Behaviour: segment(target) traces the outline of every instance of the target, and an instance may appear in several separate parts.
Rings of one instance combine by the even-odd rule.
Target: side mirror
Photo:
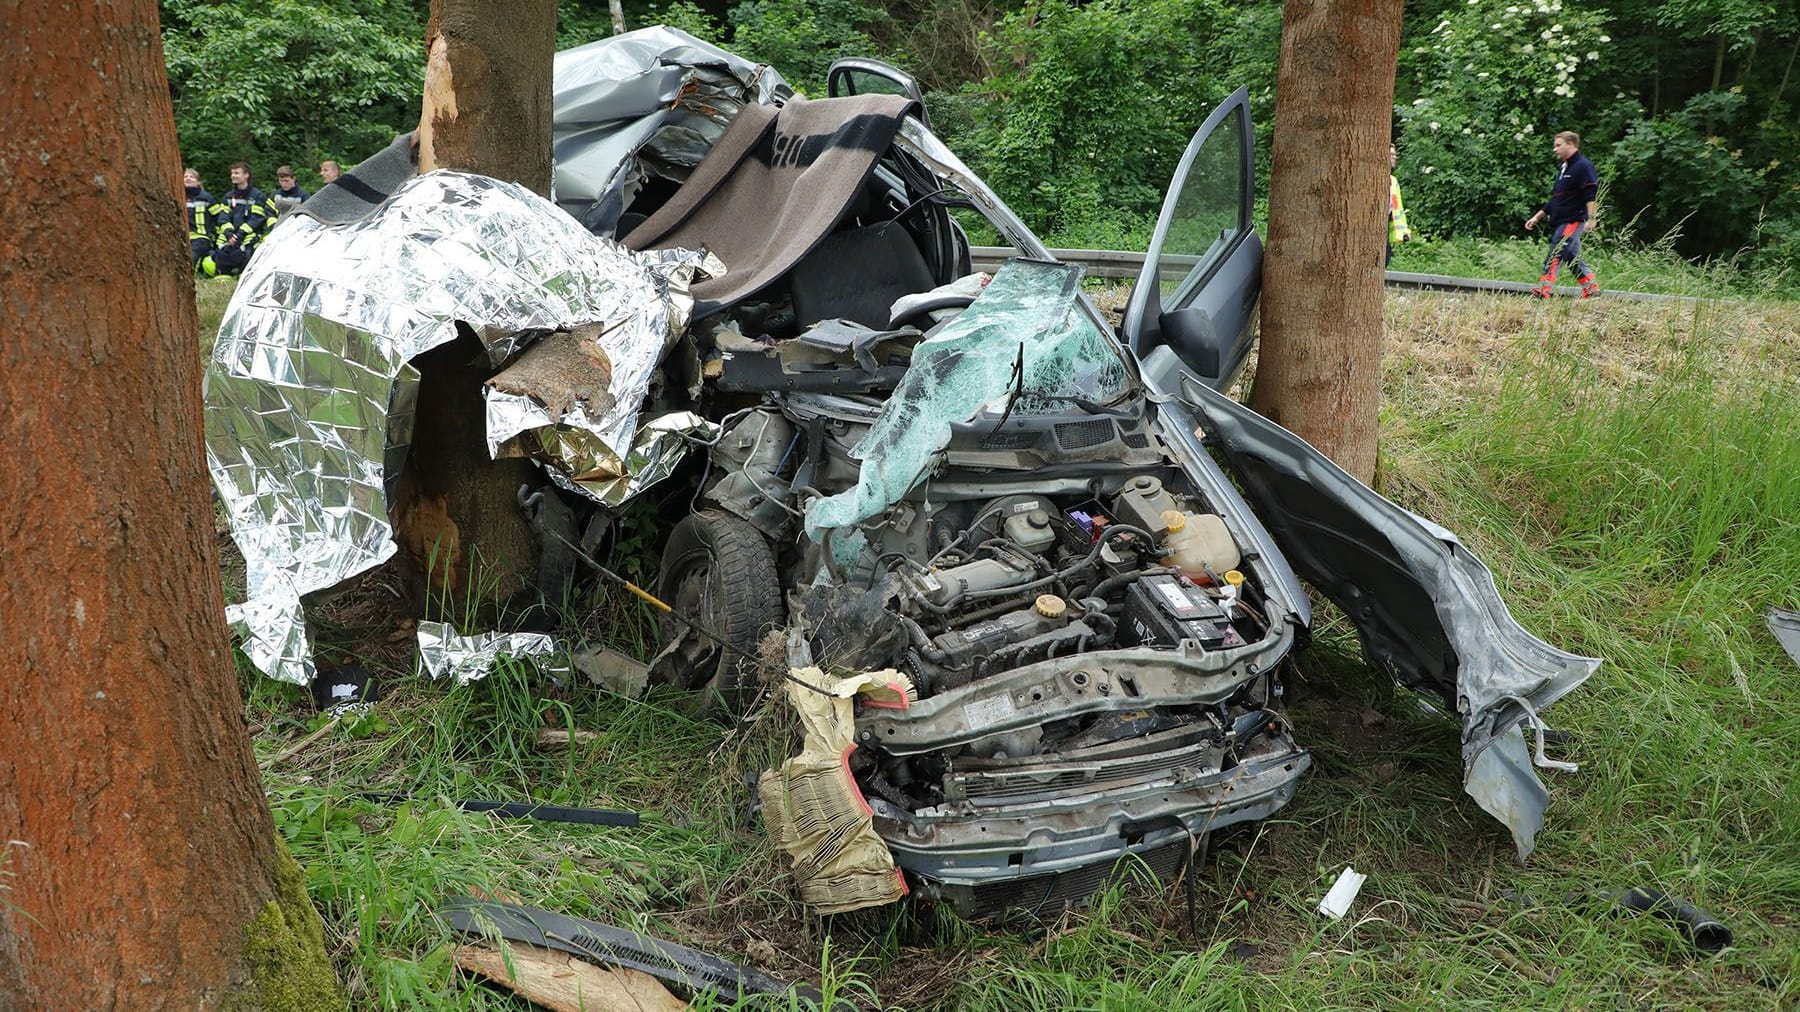
[[[1222,375],[1221,364],[1224,360],[1230,338],[1221,336],[1211,315],[1200,307],[1190,307],[1160,314],[1159,326],[1166,342],[1181,350],[1183,361],[1202,376],[1215,377]]]
[[[929,119],[924,110],[923,89],[912,76],[884,62],[866,58],[851,57],[835,61],[828,70],[827,81],[828,97],[837,97],[862,94],[885,94],[904,95],[919,103],[921,121],[929,128]]]

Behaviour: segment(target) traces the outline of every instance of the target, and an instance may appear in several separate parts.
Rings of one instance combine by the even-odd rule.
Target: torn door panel
[[[1197,383],[1181,384],[1187,404],[1197,409],[1205,432],[1222,450],[1294,569],[1343,609],[1359,631],[1366,656],[1408,686],[1435,697],[1463,716],[1462,759],[1469,771],[1496,740],[1524,723],[1538,727],[1538,713],[1588,679],[1601,661],[1555,649],[1516,623],[1499,594],[1491,572],[1449,531],[1402,508],[1361,484],[1300,438],[1232,400]],[[1530,852],[1544,797],[1527,786],[1509,792],[1507,803],[1482,804],[1509,825],[1522,854]],[[1483,766],[1479,784],[1537,782],[1528,765],[1500,773]],[[1185,415],[1182,405],[1169,404],[1164,411]]]

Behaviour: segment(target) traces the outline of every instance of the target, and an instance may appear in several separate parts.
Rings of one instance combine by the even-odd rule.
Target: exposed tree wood
[[[1252,407],[1299,434],[1362,481],[1372,481],[1376,462],[1388,148],[1391,134],[1394,75],[1402,13],[1400,0],[1362,0],[1346,3],[1292,0],[1284,6],[1271,177],[1270,207],[1261,310],[1262,342]]]
[[[530,0],[502,5],[485,0],[432,0],[427,32],[427,64],[419,137],[419,162],[421,173],[437,168],[463,169],[517,182],[548,197],[551,177],[552,78],[556,14],[555,0]]]
[[[458,966],[498,982],[535,1003],[558,1012],[600,1012],[605,1009],[626,1012],[677,1012],[688,1008],[688,1004],[672,995],[655,977],[630,968],[596,966],[560,952],[519,943],[509,943],[507,953],[477,946],[460,946],[453,955]]]
[[[224,621],[219,569],[201,449],[200,366],[192,274],[179,210],[181,168],[154,2],[106,5],[10,4],[0,43],[0,105],[9,111],[0,143],[0,307],[9,331],[0,349],[0,436],[11,458],[0,479],[0,625],[0,842],[9,840],[8,891],[0,904],[0,1009],[340,1008],[319,920],[276,836],[245,727]],[[46,226],[46,208],[79,231]]]
[[[490,621],[496,608],[536,584],[536,550],[528,523],[515,502],[519,486],[543,484],[543,472],[525,459],[491,460],[487,452],[481,385],[495,372],[472,333],[464,331],[457,341],[428,352],[414,361],[421,375],[414,441],[391,510],[398,542],[430,583],[426,613],[435,618]],[[433,0],[427,30],[427,63],[417,148],[420,172],[443,168],[469,171],[516,182],[548,197],[551,178],[552,67],[556,11],[554,0],[499,4],[477,0]]]

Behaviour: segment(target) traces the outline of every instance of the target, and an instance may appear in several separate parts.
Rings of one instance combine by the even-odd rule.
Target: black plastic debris
[[[593,962],[638,970],[691,993],[707,992],[734,1003],[761,996],[772,998],[767,1007],[784,1006],[790,993],[815,1004],[824,1000],[816,988],[782,981],[711,954],[621,928],[538,909],[500,902],[452,899],[437,911],[453,930],[472,938],[501,938],[514,942],[557,950]],[[851,1009],[847,1003],[837,1002],[833,1009]]]
[[[379,696],[379,685],[370,671],[364,666],[352,664],[317,672],[310,686],[311,695],[320,712],[332,712],[356,705],[375,702]]]
[[[453,799],[452,803],[464,811],[493,813],[510,818],[528,818],[542,821],[574,824],[625,827],[637,827],[640,823],[640,813],[631,811],[562,806],[533,802],[503,802],[475,799]],[[411,795],[367,792],[362,795],[365,799],[379,803],[399,803],[415,800]]]
[[[1697,950],[1708,955],[1718,954],[1733,943],[1732,931],[1710,913],[1689,903],[1654,888],[1642,887],[1631,887],[1615,895],[1612,900],[1617,907],[1633,912],[1650,914],[1673,924],[1684,938]]]

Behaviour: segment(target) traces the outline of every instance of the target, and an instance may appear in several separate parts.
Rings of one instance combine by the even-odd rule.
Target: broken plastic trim
[[[818,1005],[824,996],[814,987],[785,982],[702,951],[613,926],[538,909],[506,903],[453,899],[439,908],[439,914],[457,933],[476,938],[494,937],[551,949],[603,964],[632,968],[692,992],[707,992],[737,1003],[759,995],[785,999],[790,993]],[[833,1008],[849,1009],[848,1003],[838,1002]]]
[[[461,810],[479,813],[491,813],[510,818],[528,818],[541,821],[586,825],[625,827],[637,827],[640,823],[640,813],[632,811],[563,806],[530,802],[502,802],[473,799],[452,799],[451,803]],[[378,793],[368,792],[361,795],[365,799],[379,803],[396,804],[419,800],[408,794]]]

